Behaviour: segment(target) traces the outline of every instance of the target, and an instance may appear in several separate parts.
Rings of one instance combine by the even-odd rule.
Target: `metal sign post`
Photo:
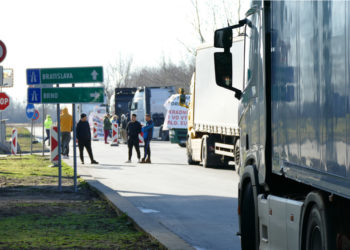
[[[34,119],[31,119],[31,127],[30,142],[30,153],[32,156],[33,150],[33,127]]]
[[[76,105],[74,104],[72,104],[72,109],[73,115],[72,113],[73,119],[73,158],[74,176],[74,191],[77,192],[77,167],[76,150]],[[72,84],[72,88],[73,87],[76,85]]]
[[[42,156],[44,156],[45,144],[45,123],[44,125],[45,121],[45,108],[43,103],[42,106]]]
[[[57,104],[57,118],[58,136],[58,167],[59,183],[59,191],[62,191],[62,172],[61,155],[61,134],[60,117],[60,104]],[[59,84],[57,84],[57,87],[59,87]]]

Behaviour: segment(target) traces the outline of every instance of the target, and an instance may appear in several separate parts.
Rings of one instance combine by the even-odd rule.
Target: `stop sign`
[[[2,92],[0,92],[0,110],[4,110],[9,106],[10,102],[10,100],[6,93]]]

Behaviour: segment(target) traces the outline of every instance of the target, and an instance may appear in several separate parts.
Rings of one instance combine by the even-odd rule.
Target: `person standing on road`
[[[121,120],[121,135],[124,143],[126,144],[127,142],[127,134],[126,129],[128,122],[126,116],[123,114],[122,113]]]
[[[141,132],[141,124],[136,119],[136,114],[132,114],[132,116],[131,120],[127,125],[126,129],[128,137],[128,155],[129,157],[127,162],[125,163],[131,163],[132,151],[133,147],[135,147],[137,154],[139,164],[141,162],[140,159],[141,158],[139,146],[139,137],[138,137]]]
[[[79,151],[80,155],[81,163],[84,164],[84,158],[83,154],[84,148],[85,147],[89,155],[91,162],[91,164],[98,164],[98,162],[94,160],[91,145],[91,132],[89,123],[88,123],[86,114],[82,113],[81,118],[77,125],[76,130],[76,135],[78,142]]]
[[[44,120],[44,125],[46,133],[46,138],[44,140],[44,145],[47,139],[48,141],[49,139],[48,143],[48,146],[50,146],[50,130],[52,125],[52,120],[50,115],[47,115],[45,121]]]
[[[149,114],[146,114],[145,118],[146,122],[146,126],[144,127],[142,127],[143,136],[144,140],[144,158],[143,158],[141,163],[151,163],[151,159],[150,143],[152,139],[153,135],[153,130],[154,124]]]
[[[109,114],[106,114],[104,118],[104,123],[103,127],[104,131],[104,136],[105,144],[109,144],[108,143],[107,139],[109,134],[110,134],[110,131],[112,127],[112,124],[109,117]]]
[[[73,129],[73,121],[72,116],[68,113],[68,109],[66,108],[64,108],[61,115],[60,116],[61,136],[62,148],[62,152],[63,158],[68,158],[69,154],[69,145],[71,138],[71,132]]]

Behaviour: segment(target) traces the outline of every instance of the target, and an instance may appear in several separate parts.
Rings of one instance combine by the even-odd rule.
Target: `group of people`
[[[85,148],[89,155],[92,164],[98,164],[98,162],[94,159],[91,146],[91,133],[89,124],[87,120],[87,114],[81,114],[81,118],[76,127],[76,135],[80,156],[81,163],[84,164],[84,157],[83,153]],[[71,133],[73,130],[73,118],[69,113],[67,108],[64,108],[61,112],[60,116],[61,138],[61,153],[63,158],[68,159],[69,157],[69,145],[71,138]],[[44,124],[46,132],[46,137],[44,140],[44,144],[48,139],[50,144],[50,131],[52,124],[52,120],[50,115],[47,115]]]
[[[126,163],[131,163],[132,153],[133,148],[134,146],[137,154],[138,162],[141,163],[151,163],[151,158],[150,143],[152,139],[154,125],[150,115],[148,114],[145,115],[146,124],[143,128],[140,123],[140,122],[137,121],[137,117],[136,114],[132,114],[131,119],[131,120],[127,125],[126,130],[128,138],[127,142],[128,146],[128,160]],[[139,146],[139,135],[142,131],[143,132],[144,144],[144,156],[141,160],[141,156]]]
[[[105,144],[109,144],[107,140],[109,135],[111,137],[112,124],[117,124],[120,129],[121,137],[124,142],[127,143],[127,132],[126,130],[127,124],[131,121],[127,118],[128,114],[126,115],[122,114],[121,117],[121,119],[116,115],[113,116],[111,120],[111,116],[108,114],[107,113],[104,117],[103,123],[104,137]]]
[[[150,115],[148,113],[145,117],[146,125],[142,127],[141,123],[137,119],[136,114],[133,114],[130,121],[128,121],[126,116],[122,115],[120,121],[116,115],[110,121],[110,116],[107,114],[104,119],[104,140],[107,145],[109,141],[107,141],[113,122],[121,126],[121,133],[123,140],[128,144],[128,159],[125,163],[131,163],[132,153],[134,147],[137,153],[138,163],[151,163],[151,154],[150,145],[152,138],[154,125]],[[98,162],[94,159],[91,146],[91,131],[89,123],[87,119],[87,115],[83,113],[76,127],[76,136],[78,144],[81,163],[84,164],[84,157],[83,153],[85,148],[87,151],[92,164],[98,164]],[[73,121],[72,117],[69,113],[67,108],[64,108],[61,113],[60,117],[61,135],[61,153],[64,158],[69,158],[69,145],[71,138],[71,133],[73,130]],[[47,115],[44,124],[47,136],[44,140],[44,144],[48,139],[50,144],[50,131],[52,124],[52,120],[50,115]],[[139,134],[143,131],[144,145],[144,156],[141,160],[141,156],[139,142]]]
[[[148,113],[145,117],[146,122],[146,126],[142,127],[140,123],[137,120],[137,115],[133,113],[129,122],[124,114],[120,122],[117,116],[113,116],[113,120],[110,122],[110,114],[105,115],[103,124],[104,130],[104,140],[106,145],[109,142],[107,141],[113,122],[117,123],[119,127],[121,124],[121,133],[123,140],[127,143],[129,152],[128,153],[128,160],[126,163],[131,163],[132,151],[134,147],[137,154],[139,164],[140,163],[151,163],[150,154],[150,143],[152,139],[154,125],[150,115]],[[139,143],[139,135],[142,131],[145,145],[144,148],[144,156],[141,160],[141,158]]]

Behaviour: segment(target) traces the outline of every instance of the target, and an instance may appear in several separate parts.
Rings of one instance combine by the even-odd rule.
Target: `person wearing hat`
[[[83,154],[84,148],[85,147],[89,155],[91,162],[91,164],[98,164],[98,162],[94,160],[91,145],[91,132],[89,124],[87,120],[87,117],[85,113],[81,113],[81,118],[77,125],[76,130],[76,135],[78,142],[79,151],[80,155],[81,163],[84,164],[84,158]]]

